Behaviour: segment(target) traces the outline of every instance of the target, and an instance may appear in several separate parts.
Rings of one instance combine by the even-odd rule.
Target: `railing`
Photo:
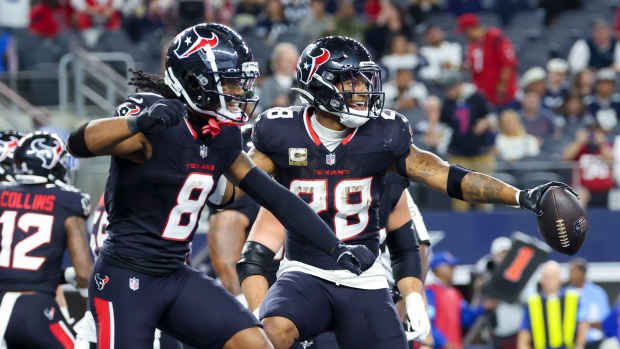
[[[49,122],[49,113],[46,109],[33,106],[25,99],[4,83],[0,81],[0,95],[5,103],[0,103],[0,109],[8,122],[14,129],[21,129],[24,121],[20,119],[19,115],[25,115],[31,118],[33,124],[38,126],[47,125]]]
[[[129,68],[134,68],[135,62],[129,54],[121,52],[96,52],[92,53],[78,48],[62,57],[58,65],[59,88],[59,100],[60,110],[69,111],[70,105],[69,97],[70,93],[70,82],[73,82],[74,114],[82,116],[86,114],[86,104],[90,102],[105,112],[109,112],[113,110],[118,101],[125,97],[130,92],[127,83],[128,78],[127,73]],[[120,63],[124,65],[125,76],[120,74],[109,66],[108,63]]]

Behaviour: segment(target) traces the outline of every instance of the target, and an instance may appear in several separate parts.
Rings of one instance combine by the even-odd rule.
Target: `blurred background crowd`
[[[66,127],[92,113],[107,114],[124,90],[118,86],[129,67],[160,73],[162,52],[173,35],[181,29],[201,21],[217,21],[234,27],[246,38],[263,70],[259,86],[262,109],[296,102],[289,89],[294,81],[296,59],[301,49],[315,37],[332,34],[350,35],[364,42],[384,68],[385,107],[400,111],[410,119],[416,144],[432,150],[461,165],[496,174],[506,181],[523,187],[544,180],[563,180],[578,186],[582,201],[588,206],[618,208],[620,194],[615,183],[620,180],[620,141],[614,141],[620,133],[620,97],[615,79],[620,68],[620,13],[616,1],[546,0],[27,0],[0,0],[0,80],[37,107],[27,109],[38,127],[49,123]],[[450,208],[449,200],[420,188],[414,189],[423,208]],[[58,106],[70,116],[50,118]],[[468,206],[454,202],[453,209],[466,210]]]

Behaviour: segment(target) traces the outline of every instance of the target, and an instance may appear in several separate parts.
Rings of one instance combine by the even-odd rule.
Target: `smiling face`
[[[369,91],[368,84],[369,82],[363,74],[359,74],[352,75],[348,78],[335,85],[343,95],[346,103],[349,108],[361,111],[367,111],[368,107],[369,95],[367,94]]]

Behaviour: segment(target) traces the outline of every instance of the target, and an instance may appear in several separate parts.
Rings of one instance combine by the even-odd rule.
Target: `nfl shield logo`
[[[200,148],[200,155],[203,159],[207,157],[208,155],[208,147],[205,145],[201,145]]]
[[[336,155],[333,153],[331,153],[326,155],[326,164],[332,166],[335,164],[336,160]]]
[[[129,280],[129,287],[132,291],[136,291],[139,289],[140,285],[139,279],[135,277],[131,277]]]

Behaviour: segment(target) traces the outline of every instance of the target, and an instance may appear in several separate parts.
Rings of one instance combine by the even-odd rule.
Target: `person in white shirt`
[[[281,106],[290,104],[288,99],[289,91],[295,77],[297,60],[299,55],[297,49],[294,45],[285,42],[275,46],[271,59],[271,68],[273,75],[265,79],[262,84],[259,91],[260,101],[261,106],[265,109],[274,106]]]
[[[592,68],[596,70],[606,68],[611,68],[620,71],[620,46],[612,36],[611,28],[608,23],[604,20],[599,19],[594,22],[592,29],[592,36],[588,38],[578,40],[573,45],[568,56],[568,61],[570,68],[573,73],[577,73],[585,68]]]
[[[413,70],[420,66],[422,62],[417,53],[417,47],[407,39],[406,35],[398,34],[393,37],[391,43],[391,48],[390,53],[384,56],[381,60],[381,64],[386,67],[390,78],[394,77],[397,71],[403,69]]]
[[[424,84],[415,81],[412,70],[406,69],[400,69],[395,72],[395,77],[393,81],[386,83],[384,87],[385,99],[385,107],[393,109],[406,114],[405,112],[421,106],[428,93],[427,89]]]
[[[528,157],[539,155],[539,145],[537,140],[534,136],[527,134],[518,114],[512,110],[505,110],[500,116],[500,120],[499,124],[500,132],[496,139],[496,146],[501,159],[510,161],[519,160]]]
[[[426,45],[420,49],[420,54],[426,61],[427,65],[421,68],[419,74],[422,79],[432,81],[438,80],[443,69],[458,69],[462,64],[462,48],[459,43],[449,42],[444,39],[445,35],[441,28],[432,24],[425,32],[424,38]]]

